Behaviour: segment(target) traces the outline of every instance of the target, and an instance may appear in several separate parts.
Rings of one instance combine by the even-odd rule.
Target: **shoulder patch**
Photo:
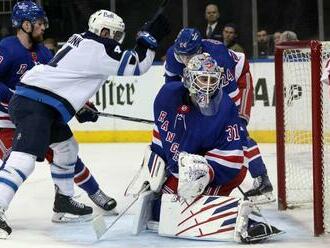
[[[0,65],[3,60],[3,56],[0,56]]]

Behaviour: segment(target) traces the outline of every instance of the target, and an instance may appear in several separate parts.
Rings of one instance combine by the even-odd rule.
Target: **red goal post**
[[[284,210],[290,207],[308,205],[313,208],[314,228],[314,235],[317,236],[326,232],[330,232],[330,158],[330,100],[329,85],[321,83],[322,70],[330,56],[330,42],[305,41],[285,42],[276,46],[275,55],[276,122],[278,182],[278,203],[279,209]]]

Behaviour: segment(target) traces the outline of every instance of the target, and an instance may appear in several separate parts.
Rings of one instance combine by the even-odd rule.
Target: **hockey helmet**
[[[125,34],[125,25],[123,21],[123,19],[113,12],[106,10],[98,10],[98,11],[94,13],[90,16],[88,24],[89,28],[89,31],[99,36],[100,36],[101,32],[104,28],[109,30],[110,34],[110,38],[115,40],[119,42],[120,43],[124,40]]]
[[[190,58],[196,54],[198,54],[202,52],[202,38],[200,33],[197,29],[191,28],[183,28],[179,33],[175,41],[174,46],[174,54],[176,58],[180,63],[184,63],[186,66],[188,63]]]
[[[45,27],[48,28],[48,19],[45,12],[42,7],[35,3],[31,1],[18,1],[14,6],[12,12],[11,20],[12,22],[12,26],[15,28],[19,28],[21,27],[23,22],[25,21],[29,21],[33,24],[38,20],[42,19],[45,23]]]

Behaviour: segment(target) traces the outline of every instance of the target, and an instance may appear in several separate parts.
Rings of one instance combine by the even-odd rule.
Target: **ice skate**
[[[12,230],[11,228],[7,223],[5,218],[4,209],[0,207],[0,239],[7,239],[10,234],[11,234]]]
[[[104,193],[100,188],[96,193],[87,196],[99,207],[107,212],[106,214],[109,215],[114,215],[118,214],[115,208],[117,205],[117,203],[115,199],[110,197]]]
[[[276,201],[275,200],[275,198],[273,194],[273,187],[271,183],[267,174],[266,174],[256,177],[253,183],[253,188],[250,190],[246,192],[246,195],[253,203],[258,204],[264,204],[272,202]]]
[[[273,237],[284,233],[283,231],[278,229],[275,227],[262,222],[258,222],[248,227],[246,237],[244,237],[245,235],[241,237],[241,241],[244,243],[250,244],[257,243],[261,242]]]
[[[58,190],[56,190],[56,192],[53,210],[54,214],[52,218],[52,221],[56,223],[81,222],[90,221],[92,218],[93,209],[90,207],[76,201],[71,197],[69,196],[63,195],[58,192]]]

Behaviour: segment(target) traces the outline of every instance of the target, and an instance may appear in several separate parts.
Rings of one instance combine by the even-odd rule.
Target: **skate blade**
[[[52,222],[57,223],[78,223],[87,222],[92,220],[92,214],[82,215],[75,215],[67,213],[54,213],[52,218]]]
[[[0,239],[6,239],[10,236],[9,235],[5,230],[0,229]]]
[[[276,201],[276,200],[273,194],[271,193],[273,192],[269,192],[262,195],[256,196],[251,196],[250,195],[249,200],[255,204],[260,205],[268,204]]]
[[[105,216],[117,216],[119,214],[116,208],[109,210],[103,210],[102,208],[102,215]]]

